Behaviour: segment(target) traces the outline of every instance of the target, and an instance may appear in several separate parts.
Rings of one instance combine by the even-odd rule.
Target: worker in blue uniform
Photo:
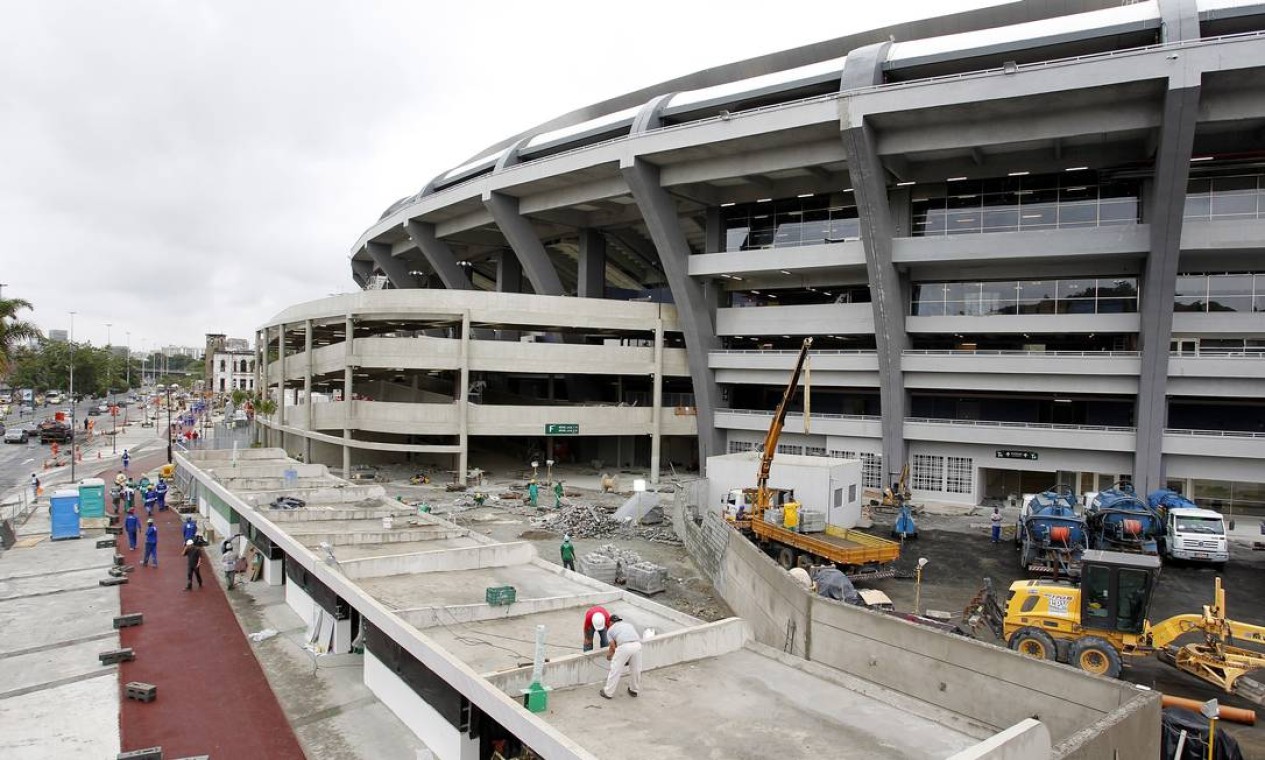
[[[148,519],[146,531],[144,552],[142,565],[147,567],[152,557],[154,564],[154,568],[158,567],[157,545],[158,539],[158,531],[154,523],[153,519]]]
[[[135,551],[137,545],[137,541],[140,522],[133,508],[128,508],[126,517],[124,521],[124,528],[127,535],[130,550]]]
[[[168,486],[165,480],[160,479],[155,486],[155,490],[157,498],[157,502],[159,511],[164,511],[167,509],[166,498],[168,490]]]
[[[197,526],[192,516],[187,516],[185,522],[182,527],[182,532],[183,540],[187,541],[195,538],[197,534]]]
[[[152,484],[145,489],[143,497],[143,501],[145,509],[148,515],[152,516],[154,508],[157,504],[157,495],[155,489]]]

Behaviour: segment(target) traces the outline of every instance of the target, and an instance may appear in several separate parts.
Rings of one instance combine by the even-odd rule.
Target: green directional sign
[[[555,436],[578,435],[580,431],[579,423],[547,423],[545,426],[545,435],[550,436]]]

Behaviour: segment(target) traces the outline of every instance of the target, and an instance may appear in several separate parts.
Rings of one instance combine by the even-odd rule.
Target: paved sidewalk
[[[218,552],[214,546],[205,548],[202,571],[204,587],[185,592],[185,564],[179,514],[172,510],[154,513],[159,533],[159,567],[139,567],[142,547],[131,553],[121,539],[121,550],[136,567],[121,590],[122,612],[143,612],[145,624],[122,630],[122,646],[135,648],[136,659],[119,667],[119,689],[132,680],[157,685],[157,700],[151,703],[123,700],[119,716],[123,752],[160,745],[166,757],[197,756],[284,759],[305,756],[214,574],[218,571]],[[165,451],[133,461],[131,469],[138,473],[150,472],[165,462]],[[115,467],[102,473],[112,476]]]

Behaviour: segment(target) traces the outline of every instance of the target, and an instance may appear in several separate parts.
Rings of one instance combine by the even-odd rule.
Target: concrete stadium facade
[[[687,467],[713,454],[753,447],[761,438],[802,336],[814,335],[811,410],[792,413],[782,444],[788,452],[861,458],[868,486],[879,486],[909,462],[914,490],[923,497],[970,504],[1066,482],[1088,492],[1128,476],[1142,489],[1174,484],[1206,505],[1239,511],[1265,510],[1265,142],[1265,4],[1232,0],[1161,0],[1149,2],[1021,2],[858,34],[708,70],[609,100],[508,138],[395,203],[357,240],[350,257],[357,313],[388,322],[402,310],[419,317],[439,298],[451,315],[501,297],[525,298],[536,321],[432,324],[410,317],[395,341],[447,334],[468,347],[531,338],[558,352],[647,341],[655,353],[684,349],[673,374],[636,372],[654,418],[684,409],[697,437],[697,455],[670,455]],[[293,392],[311,382],[288,372],[308,355],[309,311],[335,320],[350,301],[331,299],[289,309],[261,328],[259,346],[281,346],[264,382]],[[532,367],[540,376],[587,372],[600,378],[520,407],[565,403],[616,415],[628,399],[610,392],[605,354],[568,357],[564,368]],[[567,321],[593,304],[599,311],[653,306],[671,317],[634,335]],[[361,419],[334,436],[283,412],[286,433],[347,448]],[[511,368],[482,379],[496,389],[521,392],[530,384]],[[435,452],[461,457],[470,442],[447,429]],[[631,458],[661,467],[644,445]],[[335,359],[326,378],[351,372]]]

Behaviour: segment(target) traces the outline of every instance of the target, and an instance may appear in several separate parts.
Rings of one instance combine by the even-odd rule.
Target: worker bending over
[[[611,619],[610,613],[602,606],[593,606],[586,611],[583,631],[584,635],[583,644],[583,651],[590,651],[594,648],[593,643],[594,633],[598,635],[602,647],[608,646],[607,621]]]
[[[610,661],[609,672],[605,685],[600,691],[601,695],[608,699],[613,699],[613,695],[619,684],[624,666],[628,665],[630,670],[629,695],[633,697],[638,696],[640,686],[642,645],[640,636],[630,622],[623,621],[617,614],[610,617],[611,624],[608,636],[610,641],[606,658]]]

